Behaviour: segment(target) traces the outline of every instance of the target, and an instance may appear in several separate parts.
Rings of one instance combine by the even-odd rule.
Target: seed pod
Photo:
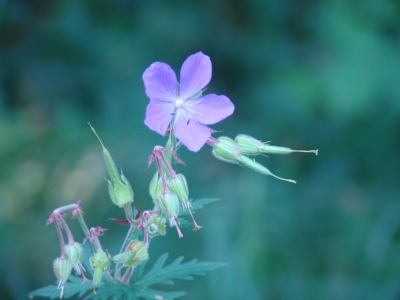
[[[246,155],[253,156],[261,154],[289,154],[293,152],[305,152],[314,153],[318,156],[318,150],[293,150],[289,148],[285,147],[276,146],[270,145],[267,143],[262,142],[248,135],[240,134],[235,139],[235,141],[242,151],[242,154]]]
[[[114,204],[122,208],[128,204],[132,203],[134,198],[134,193],[129,182],[125,177],[121,170],[121,175],[119,175],[118,171],[114,162],[108,150],[104,146],[101,140],[92,126],[88,123],[94,133],[98,139],[102,147],[104,161],[111,180],[107,180],[108,184],[109,194],[111,199]]]

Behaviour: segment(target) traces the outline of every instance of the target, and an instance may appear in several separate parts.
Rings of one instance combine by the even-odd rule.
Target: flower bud
[[[171,227],[176,225],[176,219],[179,213],[179,200],[176,194],[170,191],[160,194],[159,199],[160,206],[162,211],[168,216],[170,225]]]
[[[123,266],[130,267],[134,267],[140,264],[146,260],[147,260],[149,256],[148,253],[148,245],[138,240],[133,240],[128,246],[125,252],[122,253],[114,256],[112,260],[119,263],[123,263]]]
[[[112,181],[108,181],[109,194],[111,199],[114,204],[122,208],[123,207],[133,202],[134,193],[129,182],[121,172],[121,180]]]
[[[242,165],[250,168],[251,169],[264,175],[269,175],[281,180],[287,181],[292,183],[296,183],[296,181],[289,179],[285,179],[277,176],[270,172],[267,168],[253,160],[253,159],[248,158],[247,156],[241,155],[241,163]]]
[[[60,300],[63,296],[63,293],[65,284],[67,281],[71,273],[72,269],[72,265],[70,261],[67,257],[61,257],[56,259],[55,259],[53,263],[53,268],[56,276],[59,282],[58,287],[61,291],[60,296]]]
[[[64,250],[72,265],[75,269],[78,274],[81,274],[81,269],[83,269],[81,262],[82,262],[84,250],[80,243],[74,242],[73,244],[69,244],[65,245]]]
[[[240,155],[242,151],[238,145],[231,139],[223,136],[218,138],[213,147],[212,154],[217,158],[225,162],[229,163],[238,164],[240,160]]]
[[[72,269],[72,265],[70,260],[66,257],[61,257],[54,260],[53,265],[54,271],[57,278],[60,282],[66,282],[68,279],[71,273]]]
[[[90,258],[90,262],[91,266],[94,271],[93,280],[93,287],[94,289],[100,284],[103,273],[107,271],[109,267],[109,259],[108,254],[106,254],[103,250],[99,249],[96,253],[95,255]],[[95,294],[95,289],[94,292]]]
[[[183,207],[188,208],[190,205],[189,198],[189,194],[187,182],[185,176],[182,174],[177,174],[175,175],[177,176],[168,178],[167,183],[169,190],[175,193],[177,196],[180,202],[182,203]]]
[[[165,222],[166,224],[165,218],[160,217],[158,214],[154,213],[147,220],[142,223],[143,227],[147,232],[150,238],[152,238],[159,235],[165,235],[166,233]]]
[[[161,178],[158,171],[154,174],[154,175],[150,183],[149,189],[149,193],[151,197],[156,204],[157,200],[158,202],[159,196],[163,191],[163,186]]]

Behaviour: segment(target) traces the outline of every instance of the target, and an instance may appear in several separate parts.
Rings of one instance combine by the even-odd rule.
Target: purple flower
[[[234,105],[226,96],[211,94],[202,96],[201,92],[207,85],[210,81],[211,77],[212,69],[210,58],[201,52],[199,52],[188,57],[182,65],[180,73],[180,85],[178,82],[175,74],[169,65],[160,62],[156,62],[146,69],[143,75],[143,79],[147,96],[150,98],[150,102],[147,106],[145,124],[151,129],[164,136],[172,120],[172,133],[190,150],[196,152],[205,144],[213,131],[205,125],[214,124],[224,119],[232,114],[234,110]]]

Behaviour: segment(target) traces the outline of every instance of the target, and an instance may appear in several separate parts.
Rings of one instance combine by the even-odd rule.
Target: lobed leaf
[[[71,275],[69,279],[64,288],[64,298],[68,298],[73,296],[76,294],[83,294],[88,291],[93,289],[93,282],[86,282],[82,285],[82,278]],[[34,298],[35,296],[40,297],[44,297],[48,298],[53,299],[59,298],[61,290],[55,285],[48,285],[50,286],[43,287],[33,291],[29,295],[30,298]]]
[[[169,265],[163,268],[163,267],[168,256],[168,254],[163,254],[157,261],[149,272],[140,279],[133,284],[137,286],[147,287],[152,285],[161,283],[168,284],[173,284],[172,278],[173,279],[191,280],[193,279],[192,275],[204,275],[206,271],[210,271],[215,269],[226,265],[225,263],[205,262],[198,262],[196,259],[182,264],[180,263],[183,261],[183,257],[179,257]]]

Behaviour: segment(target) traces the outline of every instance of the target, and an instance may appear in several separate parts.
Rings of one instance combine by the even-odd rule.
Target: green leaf
[[[143,289],[139,291],[138,289],[138,297],[142,297],[147,300],[161,299],[166,300],[175,299],[182,296],[186,295],[186,293],[182,291],[176,291],[168,292],[151,289],[147,288],[149,289]]]
[[[68,281],[65,285],[64,290],[64,298],[68,298],[74,295],[79,293],[82,295],[93,288],[93,282],[86,282],[82,285],[82,278],[71,275]],[[34,296],[50,298],[52,299],[59,298],[61,290],[55,285],[48,285],[50,286],[43,287],[33,291],[29,294],[32,299]]]
[[[158,296],[163,299],[175,299],[187,294],[181,291],[161,291],[149,288],[156,284],[174,284],[173,279],[193,280],[193,275],[203,275],[207,272],[226,265],[225,263],[199,262],[195,260],[183,263],[183,257],[176,258],[171,264],[164,266],[169,254],[162,254],[146,274],[142,277],[147,261],[137,267],[131,279],[131,284],[127,285],[118,281],[110,282],[104,281],[96,290],[97,294],[90,293],[85,299],[89,299],[104,300],[108,299],[129,300],[148,299],[154,300]],[[89,291],[93,288],[93,282],[87,282],[83,285],[81,277],[71,276],[64,289],[64,297],[68,298],[79,293],[82,295]],[[34,291],[30,293],[31,297],[36,296],[54,299],[60,297],[60,291],[55,284]]]
[[[98,300],[107,299],[121,299],[119,300],[128,299],[134,299],[133,296],[131,288],[129,285],[123,284],[120,282],[116,281],[114,282],[104,282],[102,286],[101,286],[96,290],[96,294],[91,294],[84,298],[86,299],[94,299]]]
[[[200,198],[202,199],[198,199],[191,202],[192,207],[191,209],[192,213],[195,213],[196,210],[203,208],[204,205],[217,201],[221,200],[217,198]],[[188,210],[186,209],[180,209],[180,211],[179,216],[183,216],[189,214]]]
[[[183,260],[183,256],[178,258],[168,266],[163,267],[169,254],[162,254],[157,261],[153,266],[151,270],[139,280],[134,283],[134,285],[143,287],[147,287],[152,285],[161,283],[168,284],[173,284],[172,278],[173,279],[191,280],[193,279],[192,275],[204,275],[206,271],[210,271],[215,269],[226,265],[225,263],[205,262],[198,262],[196,259],[185,263],[180,264]]]

